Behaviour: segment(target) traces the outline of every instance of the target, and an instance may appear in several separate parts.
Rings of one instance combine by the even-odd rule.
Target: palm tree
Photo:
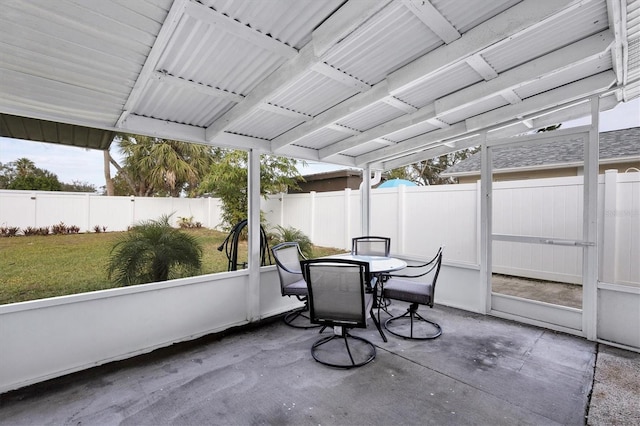
[[[124,166],[120,166],[110,159],[111,164],[115,165],[118,170],[119,174],[123,174],[131,189],[137,196],[166,195],[177,197],[184,190],[194,196],[195,189],[201,178],[208,170],[214,159],[211,147],[191,143],[140,136],[119,135],[119,146],[125,157]]]
[[[195,275],[200,271],[203,249],[195,237],[171,226],[169,222],[170,216],[164,215],[159,219],[143,222],[131,228],[127,234],[114,245],[111,251],[108,267],[108,277],[123,286],[153,282],[165,281],[169,279]]]

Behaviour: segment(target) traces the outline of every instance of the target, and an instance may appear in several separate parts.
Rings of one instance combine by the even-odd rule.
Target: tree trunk
[[[111,177],[110,170],[111,157],[108,149],[103,151],[104,167],[105,184],[107,196],[115,196],[115,191],[113,181]]]

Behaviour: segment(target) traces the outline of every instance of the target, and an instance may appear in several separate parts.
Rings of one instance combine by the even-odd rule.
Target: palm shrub
[[[108,275],[115,283],[125,286],[153,282],[165,281],[171,279],[195,275],[201,270],[201,260],[203,252],[202,246],[195,237],[170,225],[169,220],[170,216],[164,215],[157,220],[144,221],[134,226],[119,240],[112,246],[108,267]]]
[[[312,257],[313,245],[310,239],[302,231],[290,226],[286,228],[279,225],[277,225],[272,235],[275,244],[286,242],[297,242],[302,253],[308,258]]]

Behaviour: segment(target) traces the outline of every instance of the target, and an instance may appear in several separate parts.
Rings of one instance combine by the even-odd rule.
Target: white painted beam
[[[236,103],[241,102],[244,98],[243,96],[227,91],[195,82],[171,75],[163,72],[156,71],[152,74],[151,78],[180,89],[184,89],[194,91],[209,96],[225,99]]]
[[[359,130],[354,129],[334,123],[327,126],[325,127],[327,128],[342,133],[349,134],[355,136],[359,135],[363,132],[357,131]]]
[[[501,97],[502,97],[511,104],[516,104],[522,102],[522,99],[511,89],[505,89],[499,93]]]
[[[312,119],[313,117],[299,112],[288,109],[275,105],[268,103],[261,103],[256,107],[262,110],[273,113],[283,116],[299,120],[308,121]]]
[[[428,27],[447,44],[448,44],[462,36],[453,25],[431,4],[429,0],[402,0],[402,3]]]
[[[437,130],[405,140],[398,144],[375,151],[361,155],[356,157],[356,164],[360,166],[371,162],[378,161],[411,152],[441,141],[462,135],[468,132],[465,123],[458,123],[447,128]]]
[[[284,86],[291,83],[296,78],[319,60],[313,54],[313,45],[309,42],[300,52],[297,56],[283,65],[276,71],[272,73],[265,79],[245,97],[244,101],[238,104],[213,123],[206,131],[206,136],[207,140],[211,141],[226,128],[236,120],[241,118],[261,103],[266,103],[269,96]]]
[[[390,160],[384,161],[382,164],[384,170],[390,170],[410,164],[444,155],[461,150],[477,146],[481,143],[481,139],[479,135],[475,134],[470,136],[450,142],[445,142],[441,145],[436,146]]]
[[[328,110],[317,116],[312,120],[299,126],[284,134],[278,137],[272,141],[272,150],[278,151],[285,146],[296,141],[311,132],[319,130],[344,118],[353,113],[358,111],[367,106],[380,101],[388,96],[386,81],[382,81],[366,92],[362,92],[344,101],[339,105]]]
[[[171,139],[189,142],[204,143],[204,129],[200,127],[176,123],[163,120],[130,114],[121,122],[118,131],[122,132],[138,134],[161,138]]]
[[[483,79],[487,81],[495,78],[499,75],[492,66],[479,54],[476,54],[466,59],[467,64],[473,68]]]
[[[318,62],[311,67],[312,70],[321,74],[346,86],[354,88],[358,91],[364,91],[368,90],[372,87],[364,82],[337,69],[323,62]]]
[[[453,65],[465,60],[472,55],[506,40],[513,35],[534,27],[552,15],[561,11],[568,13],[571,11],[564,10],[573,0],[525,0],[470,30],[457,40],[447,45],[426,54],[388,76],[390,94],[394,94],[418,84]]]
[[[432,104],[418,110],[411,114],[402,116],[365,131],[360,135],[349,138],[335,143],[319,150],[319,155],[320,159],[325,160],[346,150],[367,142],[404,129],[423,122],[430,118],[435,117],[435,110]]]
[[[280,136],[272,142],[272,150],[278,151],[288,144],[293,143],[309,132],[315,131],[325,126],[336,122],[354,112],[386,98],[390,95],[420,82],[441,70],[454,65],[480,51],[508,39],[520,31],[539,25],[541,20],[556,12],[563,10],[572,0],[524,0],[524,1],[471,30],[458,40],[429,53],[394,72],[388,78],[377,84],[370,90],[359,94],[318,116],[313,120],[303,124]],[[326,152],[321,155],[328,156],[333,154]],[[364,139],[361,143],[368,142]]]
[[[397,98],[392,96],[388,96],[381,101],[395,108],[408,114],[416,112],[419,109]]]
[[[614,39],[608,31],[604,31],[538,58],[503,73],[490,81],[481,82],[436,100],[435,107],[438,115],[452,112],[469,106],[473,104],[490,98],[508,89],[516,89],[525,85],[534,80],[560,72],[569,68],[599,57],[607,52]]]
[[[246,41],[284,58],[291,59],[297,56],[298,52],[295,48],[291,47],[236,20],[200,3],[189,1],[185,9],[185,13],[194,18],[220,29]]]
[[[532,113],[540,110],[564,104],[571,101],[602,92],[609,88],[615,81],[615,74],[611,71],[607,71],[578,81],[538,95],[529,98],[520,103],[499,108],[470,118],[466,120],[467,128],[472,131],[490,127],[517,117]]]
[[[148,80],[155,70],[160,58],[171,38],[175,30],[183,16],[188,0],[175,0],[172,4],[171,8],[161,28],[142,69],[138,76],[129,96],[123,107],[123,111],[116,123],[116,127],[120,127],[130,112],[134,110],[138,103]]]

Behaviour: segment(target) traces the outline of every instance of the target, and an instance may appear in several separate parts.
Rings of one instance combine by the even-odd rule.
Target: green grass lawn
[[[107,264],[112,246],[124,234],[120,232],[98,233],[0,238],[0,304],[4,304],[118,287],[109,281],[107,274]],[[198,238],[203,247],[202,274],[226,271],[228,262],[225,254],[216,249],[226,239],[227,233],[202,228],[185,230]],[[330,248],[314,247],[313,258],[344,251]],[[238,257],[239,263],[247,259],[247,242],[240,242]]]

